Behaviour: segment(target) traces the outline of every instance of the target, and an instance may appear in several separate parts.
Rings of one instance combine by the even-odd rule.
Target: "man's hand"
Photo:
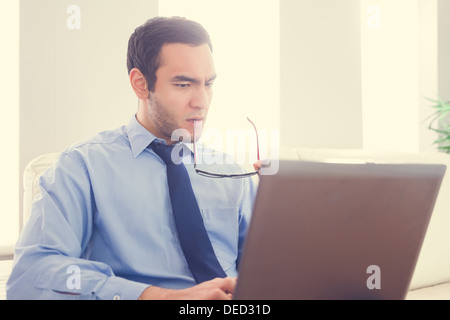
[[[210,280],[189,288],[176,290],[174,289],[168,289],[152,286],[146,288],[138,299],[141,300],[231,300],[236,284],[237,279],[228,277],[226,278],[217,278]]]
[[[259,174],[259,171],[261,168],[270,167],[271,163],[270,160],[257,160],[253,165],[254,168],[258,173]]]

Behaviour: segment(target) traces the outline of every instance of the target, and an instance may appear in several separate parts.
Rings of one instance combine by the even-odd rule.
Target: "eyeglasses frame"
[[[197,141],[196,132],[196,128],[197,124],[195,121],[194,126],[194,137],[193,141],[194,155],[194,168],[197,174],[207,177],[212,178],[232,178],[234,179],[251,177],[258,174],[258,170],[245,173],[228,174],[211,172],[197,168],[197,150],[196,139]],[[259,141],[258,132],[256,127],[253,121],[247,116],[247,119],[252,125],[255,131],[256,136],[257,152],[257,157],[258,163],[260,160],[259,145]]]

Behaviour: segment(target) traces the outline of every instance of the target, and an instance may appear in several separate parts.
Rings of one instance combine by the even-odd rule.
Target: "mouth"
[[[197,141],[202,134],[203,128],[202,123],[203,125],[203,118],[191,118],[187,120],[187,121],[192,124],[193,134],[193,142]]]
[[[186,120],[187,121],[191,122],[198,121],[203,121],[204,118],[202,117],[193,117]]]
[[[199,118],[195,117],[194,118],[190,118],[186,120],[188,122],[194,126],[195,125],[201,124],[204,120],[204,118],[198,117]]]

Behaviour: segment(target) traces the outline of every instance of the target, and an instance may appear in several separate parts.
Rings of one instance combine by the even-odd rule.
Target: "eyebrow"
[[[193,83],[198,84],[201,82],[200,80],[183,75],[178,75],[172,78],[172,82],[189,82]],[[206,81],[207,83],[212,81],[216,79],[217,75],[215,74]]]

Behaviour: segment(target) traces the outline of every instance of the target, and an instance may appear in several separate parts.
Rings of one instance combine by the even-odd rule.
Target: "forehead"
[[[211,50],[207,43],[197,46],[192,46],[187,44],[176,43],[172,44],[166,44],[161,48],[160,57],[160,65],[156,73],[169,76],[180,75],[185,75],[194,76],[202,78],[210,77],[215,74],[214,64]]]

